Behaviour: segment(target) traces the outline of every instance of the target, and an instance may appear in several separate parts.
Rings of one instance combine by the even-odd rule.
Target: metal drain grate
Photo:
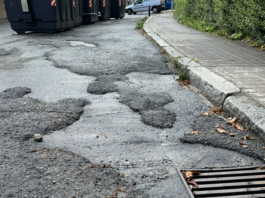
[[[204,197],[211,198],[258,198],[265,197],[265,167],[259,166],[253,167],[237,168],[223,169],[219,169],[185,170],[178,170],[178,174],[179,174],[181,178],[183,183],[186,187],[189,193],[191,198],[200,198]],[[185,171],[195,171],[201,174],[194,174],[192,179],[189,181],[195,182],[198,186],[196,187],[193,185],[187,183],[185,179]]]

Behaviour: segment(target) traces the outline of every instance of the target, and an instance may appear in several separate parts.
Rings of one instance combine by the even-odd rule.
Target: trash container
[[[94,23],[98,21],[98,18],[100,14],[99,13],[99,4],[98,0],[83,0],[83,24],[90,24]]]
[[[83,17],[83,0],[70,0],[70,4],[71,3],[74,5],[70,7],[72,8],[71,11],[71,18],[72,18],[74,22],[74,26],[78,26],[82,24],[83,19],[82,15]]]
[[[111,5],[110,18],[121,19],[123,19],[125,15],[125,0],[111,0]]]
[[[101,16],[98,17],[99,21],[109,20],[110,18],[110,8],[109,3],[110,5],[110,0],[99,0],[99,11]]]
[[[74,27],[74,21],[71,17],[71,9],[72,5],[69,0],[4,0],[6,10],[8,19],[11,25],[11,28],[19,34],[23,34],[26,31],[42,32],[51,33],[61,30],[65,30],[70,29]]]

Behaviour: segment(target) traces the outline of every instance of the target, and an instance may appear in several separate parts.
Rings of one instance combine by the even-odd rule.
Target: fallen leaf
[[[250,140],[254,140],[255,138],[248,135],[244,135],[246,136],[240,137],[245,140],[249,139]]]
[[[196,182],[192,181],[186,181],[189,183],[194,185],[196,189],[198,186],[198,184]]]
[[[232,123],[232,128],[235,128],[235,124],[237,123]]]
[[[214,126],[217,128],[220,128],[220,126],[218,125]]]
[[[206,112],[201,115],[209,116],[209,113],[207,112]]]
[[[209,110],[212,111],[213,113],[220,114],[225,112],[220,108],[219,107]]]
[[[243,142],[239,142],[240,145],[247,145],[244,140]]]
[[[237,123],[235,125],[235,129],[236,127],[239,131],[240,130],[244,131],[244,128]]]
[[[219,128],[216,128],[217,132],[221,134],[225,134],[229,135],[229,132],[227,132],[223,129]]]
[[[198,94],[202,93],[201,92],[201,90],[197,91]]]
[[[247,148],[249,146],[245,145],[242,145],[243,148]]]
[[[193,172],[191,171],[186,171],[185,174],[185,180],[189,180],[193,178]]]
[[[262,147],[262,149],[265,149],[265,147]]]
[[[188,134],[189,135],[198,135],[199,133],[199,131],[194,131]]]
[[[190,83],[190,81],[188,80],[186,80],[182,83],[185,85],[191,84]]]
[[[228,141],[226,142],[230,143],[232,142]]]
[[[238,134],[236,133],[231,133],[228,135],[232,136],[236,136]]]
[[[128,175],[124,173],[122,174],[126,177],[128,177]]]
[[[236,121],[236,117],[231,120],[226,122],[226,123],[231,124],[235,122]]]
[[[103,136],[106,138],[107,138],[107,135],[103,133],[99,134]]]

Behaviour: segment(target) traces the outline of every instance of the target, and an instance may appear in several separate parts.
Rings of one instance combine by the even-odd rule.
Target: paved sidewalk
[[[203,66],[221,76],[238,87],[245,93],[251,96],[252,98],[265,106],[265,52],[264,52],[252,47],[248,47],[247,45],[240,42],[234,42],[209,35],[205,33],[189,28],[184,25],[178,23],[173,17],[173,11],[167,11],[162,14],[151,18],[147,24],[149,29],[159,36],[174,48],[191,59],[195,59]]]

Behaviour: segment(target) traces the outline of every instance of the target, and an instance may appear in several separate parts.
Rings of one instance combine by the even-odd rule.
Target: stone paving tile
[[[252,47],[247,46],[239,41],[234,42],[207,34],[187,27],[184,25],[178,23],[173,17],[173,11],[167,11],[162,14],[154,17],[149,21],[148,26],[151,30],[171,45],[189,58],[197,60],[201,65],[206,67],[212,71],[238,86],[244,92],[265,106],[265,52]]]

